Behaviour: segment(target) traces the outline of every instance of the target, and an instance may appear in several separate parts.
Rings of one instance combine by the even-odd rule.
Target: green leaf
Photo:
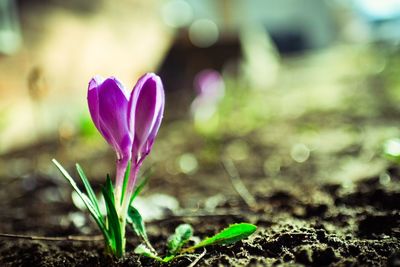
[[[189,239],[193,236],[193,228],[188,224],[181,224],[175,229],[175,233],[171,236],[168,238],[168,242],[167,246],[168,250],[168,255],[176,255],[180,250],[185,243],[187,243]]]
[[[163,258],[162,257],[162,262],[165,263],[167,263],[173,260],[176,256],[177,255],[169,255],[171,256],[167,256]]]
[[[111,200],[113,205],[111,206],[115,207],[114,190],[114,188],[109,174],[107,174],[106,182],[105,187],[106,191],[109,196]]]
[[[138,210],[132,206],[129,206],[128,211],[128,221],[132,226],[136,234],[142,238],[146,241],[148,241],[147,233],[146,232],[144,222]]]
[[[132,195],[130,200],[130,204],[128,205],[132,205],[131,204],[136,197],[140,194],[144,187],[147,183],[150,176],[151,175],[145,174],[140,182],[135,189],[134,193]]]
[[[105,200],[107,212],[107,217],[109,225],[109,232],[112,238],[112,246],[115,250],[115,255],[118,257],[122,257],[124,250],[124,244],[123,246],[124,238],[122,235],[121,227],[116,209],[114,203],[114,193],[112,184],[111,180],[109,176],[107,176],[106,186],[102,188],[102,192]]]
[[[148,247],[143,244],[140,244],[139,246],[135,248],[134,253],[157,260],[157,261],[164,262],[164,260],[158,256],[153,253]]]
[[[99,217],[101,214],[96,196],[91,186],[89,181],[88,181],[87,177],[84,172],[80,165],[77,162],[76,167],[77,171],[84,185],[89,198],[95,209]]]
[[[61,165],[57,160],[53,159],[52,161],[56,166],[65,178],[71,185],[75,191],[81,198],[84,203],[88,209],[90,213],[99,227],[105,238],[106,242],[110,243],[110,237],[108,233],[107,228],[105,224],[101,215],[102,214],[98,214],[96,210],[88,197],[88,196],[81,192],[81,191],[76,184],[74,180],[69,174]]]
[[[129,177],[131,169],[131,161],[128,161],[128,163],[124,176],[124,178],[122,190],[122,194],[120,202],[120,205],[122,205],[125,195],[127,186],[129,181]]]
[[[246,223],[240,223],[238,224],[233,224],[223,230],[219,233],[211,237],[205,239],[196,245],[186,249],[183,251],[191,251],[197,248],[212,245],[218,245],[216,244],[225,245],[234,243],[251,235],[256,231],[256,226],[252,224]]]

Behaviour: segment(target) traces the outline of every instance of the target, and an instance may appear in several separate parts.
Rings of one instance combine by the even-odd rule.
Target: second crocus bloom
[[[125,171],[129,160],[132,160],[132,169],[125,198],[130,196],[135,184],[138,171],[143,161],[150,151],[162,120],[163,115],[165,98],[163,86],[160,77],[152,73],[148,73],[141,77],[138,81],[130,95],[127,92],[122,83],[113,77],[106,79],[96,76],[90,81],[88,91],[88,103],[90,114],[95,125],[107,142],[112,146],[116,153],[117,157],[117,162],[115,188],[116,201],[122,204],[120,197],[123,184]]]
[[[133,90],[130,98],[129,105],[130,128],[134,130],[134,137],[132,149],[132,157],[133,163],[140,164],[149,153],[152,147],[156,135],[160,126],[163,116],[165,97],[162,83],[160,78],[156,74],[149,73],[140,78]]]

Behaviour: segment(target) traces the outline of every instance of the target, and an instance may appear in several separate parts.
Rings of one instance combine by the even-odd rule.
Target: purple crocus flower
[[[94,123],[97,128],[109,144],[113,147],[117,154],[118,159],[130,158],[131,148],[133,137],[128,124],[128,110],[129,96],[124,87],[116,78],[112,77],[105,80],[101,76],[96,76],[90,81],[88,91],[88,104],[91,116]]]
[[[129,126],[134,136],[132,147],[132,169],[128,183],[126,195],[129,196],[124,199],[123,208],[126,210],[129,198],[132,193],[136,180],[139,169],[143,161],[150,152],[157,134],[163,117],[165,98],[163,86],[160,77],[152,73],[147,73],[139,79],[132,92],[130,97],[128,114],[129,120]]]
[[[220,101],[224,96],[225,92],[225,86],[223,78],[219,72],[211,69],[205,69],[200,72],[195,76],[194,83],[194,87],[197,93],[196,97],[192,103],[191,107],[191,111],[195,117],[206,121],[212,117],[216,110],[217,106]]]
[[[165,99],[163,87],[161,80],[158,76],[151,74],[146,74],[139,79],[131,94],[129,105],[130,128],[134,130],[134,140],[132,148],[132,155],[134,163],[140,164],[149,153],[152,147],[156,135],[160,126],[163,115],[164,105]]]
[[[124,174],[130,159],[132,162],[132,171],[130,175],[127,190],[126,198],[129,198],[133,190],[135,183],[137,174],[143,161],[150,151],[162,120],[165,100],[163,86],[160,78],[156,75],[152,73],[148,73],[140,78],[129,96],[122,83],[113,77],[106,79],[96,76],[90,81],[88,91],[88,104],[90,113],[95,126],[115,151],[117,156],[116,181],[116,200],[120,202],[120,197],[124,178]]]

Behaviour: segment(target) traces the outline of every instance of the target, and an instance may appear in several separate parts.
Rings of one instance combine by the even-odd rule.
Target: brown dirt
[[[151,240],[162,254],[165,241],[179,223],[189,223],[193,225],[197,236],[203,237],[211,235],[231,223],[246,221],[258,225],[258,231],[248,239],[229,246],[217,246],[207,249],[207,254],[198,262],[199,266],[252,266],[296,263],[307,266],[399,266],[400,260],[400,169],[392,168],[387,171],[391,181],[383,181],[378,177],[368,178],[357,183],[351,190],[338,184],[326,184],[319,186],[304,183],[294,186],[286,180],[276,187],[267,195],[256,195],[257,206],[250,210],[240,198],[229,198],[218,205],[212,214],[189,213],[183,216],[171,216],[148,223]],[[32,175],[12,181],[2,180],[2,192],[14,192],[13,197],[1,194],[1,232],[16,233],[32,233],[50,236],[96,234],[94,224],[87,220],[85,234],[65,216],[77,210],[60,195],[53,195],[50,204],[45,196],[51,190],[56,192],[60,186],[50,177]],[[128,254],[122,259],[118,260],[104,254],[102,242],[41,241],[8,239],[0,239],[0,261],[3,266],[152,266],[157,265],[154,261],[135,255],[132,251],[139,241],[130,233],[128,237]],[[183,257],[171,263],[170,266],[188,266],[194,257]],[[310,195],[317,197],[310,201]]]

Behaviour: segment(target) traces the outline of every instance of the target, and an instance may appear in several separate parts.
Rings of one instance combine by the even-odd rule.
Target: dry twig
[[[189,267],[193,267],[203,258],[206,253],[206,249],[204,249],[204,250],[193,262],[189,265],[187,266]]]
[[[231,181],[234,188],[239,195],[244,201],[247,205],[247,206],[251,208],[255,207],[256,203],[256,201],[252,194],[250,193],[242,181],[236,167],[235,166],[232,160],[227,158],[222,159],[222,164],[228,175]]]
[[[90,236],[74,236],[56,237],[36,236],[29,235],[9,234],[4,233],[0,233],[0,238],[5,238],[26,239],[31,240],[52,241],[81,241],[90,242],[90,241],[94,242],[99,241],[103,241],[104,239],[102,235]]]

